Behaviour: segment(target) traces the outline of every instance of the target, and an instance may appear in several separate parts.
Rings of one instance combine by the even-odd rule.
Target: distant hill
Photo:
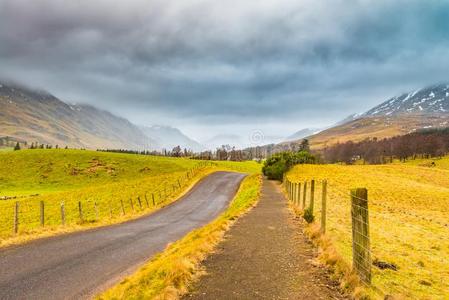
[[[240,148],[244,148],[249,142],[249,138],[248,140],[246,140],[241,136],[234,134],[218,134],[204,141],[203,143],[206,148],[210,150],[215,150],[215,149],[220,147],[223,145],[228,145],[232,147]]]
[[[145,147],[157,147],[156,141],[144,135],[139,128],[127,120],[89,105],[71,105],[64,102],[47,92],[32,89],[15,84],[7,83],[0,83],[0,136],[9,136],[13,138],[34,142],[64,146],[90,148],[130,148],[139,149]]]
[[[145,135],[150,137],[157,142],[158,151],[164,149],[170,150],[179,145],[183,148],[186,148],[198,152],[202,151],[205,148],[201,144],[182,133],[179,129],[168,126],[161,126],[155,125],[150,127],[146,126],[142,126],[141,129]]]
[[[309,136],[317,133],[322,130],[314,128],[306,128],[298,131],[291,135],[286,138],[285,137],[285,141],[293,141],[297,140],[302,139]]]
[[[406,134],[420,129],[433,128],[449,127],[449,85],[445,84],[438,84],[394,97],[389,99],[377,106],[360,115],[354,115],[337,125],[310,137],[310,142],[314,148],[320,148],[340,142],[350,141],[359,141],[368,138],[382,138]]]

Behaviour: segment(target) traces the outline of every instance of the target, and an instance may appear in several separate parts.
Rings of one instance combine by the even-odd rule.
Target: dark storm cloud
[[[291,1],[127,1],[113,4],[109,1],[0,0],[0,75],[48,89],[65,100],[88,102],[113,111],[141,123],[163,123],[196,128],[204,125],[246,130],[255,126],[280,130],[288,122],[291,132],[301,126],[315,126],[334,121],[350,113],[362,111],[394,94],[435,82],[448,81],[449,57],[449,3],[442,1],[357,1],[353,0]]]

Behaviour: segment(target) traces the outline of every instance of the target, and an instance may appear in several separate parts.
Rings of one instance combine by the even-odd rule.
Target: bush
[[[303,214],[303,218],[305,219],[307,223],[312,223],[314,221],[314,217],[312,209],[310,207],[306,209],[305,209]]]
[[[283,178],[283,174],[287,172],[291,167],[297,164],[315,163],[316,159],[313,155],[308,152],[303,150],[298,152],[282,152],[274,155],[266,160],[262,169],[263,174],[269,178],[267,179],[282,180]]]
[[[283,176],[287,169],[287,165],[285,160],[281,157],[271,157],[265,161],[264,165],[262,169],[263,174],[269,178],[267,179],[276,180],[282,180]]]

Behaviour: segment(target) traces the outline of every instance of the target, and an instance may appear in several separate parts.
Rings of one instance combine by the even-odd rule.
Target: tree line
[[[418,131],[404,135],[381,139],[373,138],[364,140],[360,142],[355,142],[349,141],[344,143],[340,143],[326,148],[322,151],[322,155],[325,162],[334,163],[339,162],[351,164],[357,161],[361,161],[372,164],[382,164],[392,162],[395,158],[403,161],[420,157],[424,158],[441,157],[449,153],[449,128],[443,129],[430,129]]]

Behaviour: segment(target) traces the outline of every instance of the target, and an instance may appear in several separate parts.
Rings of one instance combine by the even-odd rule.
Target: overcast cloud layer
[[[370,1],[332,0],[203,1],[185,0],[100,1],[0,0],[0,76],[48,90],[65,101],[90,103],[126,117],[137,124],[165,124],[178,127],[199,140],[220,133],[235,133],[245,136],[260,130],[267,135],[288,135],[301,128],[327,125],[355,112],[362,112],[391,96],[430,84],[449,81],[449,1],[377,0]]]

